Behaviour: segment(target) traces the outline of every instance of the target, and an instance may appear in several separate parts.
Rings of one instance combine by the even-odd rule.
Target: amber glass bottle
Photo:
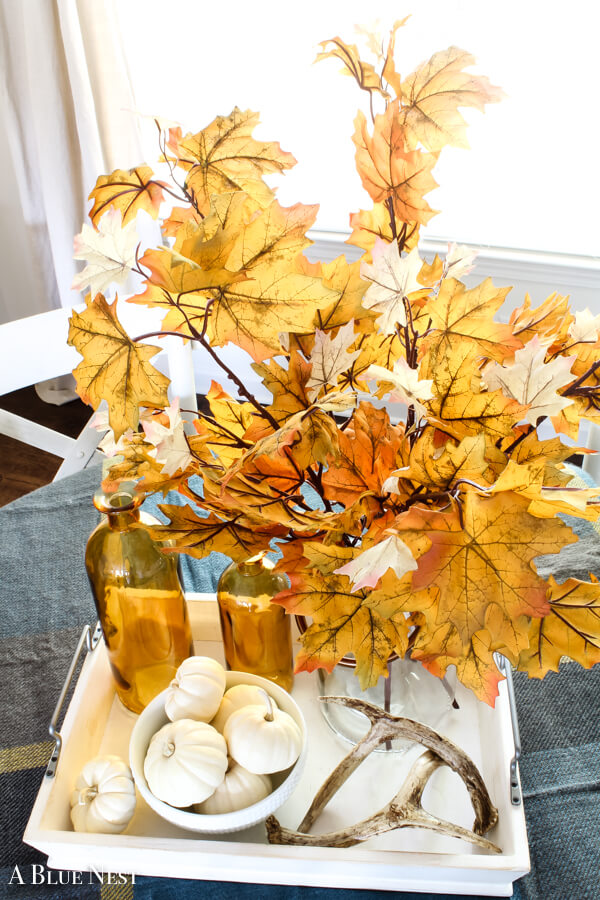
[[[290,618],[281,606],[270,602],[272,597],[289,586],[285,576],[272,571],[274,565],[264,551],[243,563],[232,563],[223,573],[219,581],[217,594],[226,661],[229,668],[262,676],[291,691],[293,680],[293,659]]]
[[[168,686],[181,662],[194,652],[185,600],[177,572],[176,557],[163,554],[151,537],[147,527],[140,520],[139,506],[144,498],[135,494],[131,485],[111,494],[97,493],[94,498],[95,507],[107,516],[90,535],[86,550],[86,566],[119,697],[127,708],[138,713],[162,690]]]

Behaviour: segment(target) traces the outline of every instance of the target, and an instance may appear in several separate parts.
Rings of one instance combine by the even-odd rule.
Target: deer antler
[[[342,697],[328,697],[326,702],[339,703],[366,715],[372,724],[370,730],[340,763],[320,788],[297,831],[284,828],[273,815],[266,822],[269,843],[348,847],[374,836],[400,827],[424,827],[450,836],[462,838],[494,852],[501,852],[500,848],[481,836],[494,826],[499,816],[476,766],[460,748],[425,725],[406,718],[394,717],[375,706],[359,699]],[[377,813],[343,830],[320,835],[307,835],[309,830],[330,800],[360,763],[380,744],[398,738],[405,738],[422,744],[429,749],[415,761],[403,785],[390,802]],[[433,772],[442,765],[448,765],[462,778],[468,790],[475,813],[473,832],[433,816],[424,810],[421,803],[423,791]]]

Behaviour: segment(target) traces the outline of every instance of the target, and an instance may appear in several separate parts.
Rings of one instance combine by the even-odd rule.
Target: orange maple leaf
[[[339,457],[337,461],[331,461],[328,469],[323,476],[323,484],[326,497],[333,502],[342,502],[348,507],[365,492],[373,492],[380,496],[383,492],[383,484],[395,467],[396,453],[403,436],[403,429],[390,424],[389,416],[385,410],[375,409],[369,402],[362,402],[353,415],[351,425],[344,431],[339,433]]]
[[[388,105],[385,113],[375,116],[373,135],[369,134],[366,117],[360,111],[355,120],[355,132],[352,138],[356,146],[356,164],[363,186],[376,203],[390,198],[397,218],[402,222],[426,224],[435,213],[424,199],[424,195],[438,186],[430,172],[437,161],[437,155],[406,148],[404,133],[398,119],[398,102],[394,101]]]
[[[486,626],[486,612],[490,604],[497,605],[508,622],[514,622],[522,616],[542,617],[548,612],[547,584],[536,572],[533,562],[535,556],[558,552],[562,546],[578,540],[571,530],[559,520],[535,518],[526,511],[530,501],[517,495],[484,497],[472,492],[463,496],[460,512],[456,506],[450,513],[431,510],[415,506],[397,518],[395,527],[402,538],[403,529],[415,529],[425,532],[432,543],[431,548],[419,558],[417,571],[413,573],[413,585],[417,590],[435,583],[440,589],[437,624],[448,622],[455,626],[462,641],[466,644],[475,633]],[[507,635],[506,646],[515,641]]]

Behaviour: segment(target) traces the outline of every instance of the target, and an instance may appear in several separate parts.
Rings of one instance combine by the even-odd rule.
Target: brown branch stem
[[[236,386],[240,394],[246,398],[255,408],[261,416],[266,419],[275,431],[279,431],[280,425],[267,409],[264,408],[254,396],[245,386],[241,380],[219,357],[215,351],[205,338],[199,335],[196,339],[200,344],[210,355]]]
[[[600,368],[600,359],[599,359],[589,367],[587,371],[579,378],[574,382],[563,392],[563,396],[570,396],[570,392],[580,387],[585,381],[589,377]]]

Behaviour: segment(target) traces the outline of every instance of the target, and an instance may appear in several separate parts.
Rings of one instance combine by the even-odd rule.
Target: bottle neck
[[[93,501],[94,505],[98,511],[106,515],[110,531],[125,531],[139,522],[140,518],[139,508],[143,501],[143,495],[135,490],[135,484],[127,482],[120,486],[118,490],[111,493],[106,493],[101,489],[94,494]]]
[[[243,575],[248,576],[252,576],[270,574],[275,564],[267,555],[268,551],[264,550],[244,561],[237,564],[238,571]]]
[[[133,525],[139,522],[140,514],[139,509],[115,510],[106,511],[108,521],[108,525],[111,530],[119,532],[128,530]]]

